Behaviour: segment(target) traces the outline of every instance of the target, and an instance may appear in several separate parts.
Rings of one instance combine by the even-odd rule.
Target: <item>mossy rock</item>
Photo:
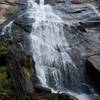
[[[25,79],[29,79],[31,77],[32,73],[32,67],[31,69],[32,65],[32,58],[30,56],[24,55],[21,60],[20,63],[22,67],[23,65],[23,70]]]

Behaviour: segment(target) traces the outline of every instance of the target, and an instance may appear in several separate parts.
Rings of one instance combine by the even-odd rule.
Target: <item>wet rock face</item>
[[[27,7],[27,0],[17,0],[18,4],[16,5],[18,6],[17,10],[17,14],[20,15],[21,15],[26,11]]]
[[[97,2],[99,6],[100,2],[99,0],[72,0],[70,1],[74,4],[78,4],[87,3],[93,3],[93,2],[97,4]]]
[[[72,3],[76,4],[80,4],[89,2],[93,2],[95,0],[71,0]]]
[[[51,4],[58,3],[65,3],[66,0],[45,0],[45,3]]]
[[[93,8],[88,6],[84,7],[83,7],[79,4],[75,4],[71,6],[73,7],[67,5],[67,8],[66,6],[64,7],[61,6],[61,11],[65,12],[61,15],[65,14],[66,15],[61,18],[65,19],[63,18],[67,19],[65,21],[67,24],[69,21],[70,25],[69,26],[66,24],[65,23],[64,29],[65,35],[67,40],[74,49],[72,52],[74,52],[75,48],[78,48],[81,52],[81,54],[85,55],[86,59],[86,70],[88,78],[87,82],[90,81],[89,84],[91,86],[97,91],[95,92],[99,92],[100,93],[100,75],[100,44],[100,34],[97,33],[100,33],[100,30],[98,30],[100,27],[100,22],[99,24],[100,17],[99,19],[98,13],[94,13],[94,10],[90,8]],[[88,94],[89,92],[91,95],[91,87],[90,88],[87,86],[84,86],[80,87],[83,91],[84,92]],[[75,2],[77,3],[81,3],[83,5],[85,4],[81,2]],[[89,14],[89,10],[91,10],[91,14]],[[69,15],[67,14],[71,14],[72,16],[72,17]],[[88,49],[90,49],[88,53],[87,54]],[[73,21],[74,23],[74,24],[70,22]],[[84,56],[82,56],[83,58],[84,60]],[[82,1],[83,0],[78,0],[80,1]],[[84,48],[81,50],[79,49]],[[77,62],[80,60],[75,61]],[[76,1],[78,1],[77,0],[73,0]],[[99,9],[96,10],[99,11]],[[85,2],[87,2],[86,0]],[[78,52],[77,54],[79,54]],[[71,34],[68,34],[69,33]]]
[[[45,0],[45,4],[55,5],[55,3],[65,3],[66,0]],[[39,0],[36,0],[37,3],[39,3]]]
[[[34,19],[28,18],[27,19],[27,15],[24,15],[20,17],[15,20],[14,23],[15,24],[21,28],[25,31],[29,33],[31,33],[32,28],[32,24],[36,21]]]

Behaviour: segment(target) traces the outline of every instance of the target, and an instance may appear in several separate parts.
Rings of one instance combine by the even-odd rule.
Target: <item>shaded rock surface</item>
[[[99,71],[94,67],[96,66],[92,64],[94,63],[91,63],[88,59],[86,62],[86,68],[88,76],[88,79],[90,83],[95,89],[99,94],[100,92],[100,85],[99,87],[100,81],[100,71]]]
[[[88,50],[86,54],[87,54],[86,57],[86,68],[88,76],[88,80],[90,80],[90,84],[96,89],[94,90],[97,90],[99,94],[100,92],[100,86],[99,88],[100,80],[100,56],[99,52],[95,52],[95,51]]]

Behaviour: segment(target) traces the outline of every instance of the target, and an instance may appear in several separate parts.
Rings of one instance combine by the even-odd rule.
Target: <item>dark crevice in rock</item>
[[[86,69],[88,77],[88,80],[90,80],[90,83],[99,94],[100,94],[100,71],[97,70],[92,63],[87,60],[86,61]]]

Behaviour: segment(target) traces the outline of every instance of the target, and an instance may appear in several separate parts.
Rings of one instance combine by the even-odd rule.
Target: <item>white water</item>
[[[62,20],[52,12],[52,8],[48,5],[45,6],[44,4],[44,0],[40,0],[40,5],[39,5],[31,0],[31,2],[33,9],[31,9],[29,8],[28,7],[28,12],[30,15],[30,17],[35,19],[35,23],[33,23],[33,28],[32,32],[30,36],[32,44],[32,47],[33,57],[36,63],[36,65],[37,75],[39,79],[43,86],[48,86],[47,83],[46,77],[47,71],[46,71],[48,67],[45,63],[45,65],[43,65],[44,61],[46,63],[52,63],[56,57],[54,53],[58,53],[54,50],[54,46],[55,48],[57,44],[57,41],[60,45],[63,40],[61,41],[60,37],[58,33],[59,33],[59,30],[60,26],[58,26],[58,23],[62,23]],[[52,74],[53,74],[56,80],[57,80],[56,70],[52,68],[51,71],[52,69]],[[68,47],[68,44],[65,45]],[[30,9],[30,13],[29,10],[29,9]],[[31,11],[32,10],[32,13]],[[48,61],[45,61],[46,60]]]
[[[79,84],[81,84],[83,78],[81,74],[83,73],[78,74],[80,69],[79,69],[72,60],[69,54],[67,53],[70,49],[66,39],[64,35],[63,28],[63,21],[59,16],[54,13],[52,7],[49,5],[44,5],[44,0],[40,0],[40,4],[38,4],[32,0],[29,0],[28,3],[27,14],[29,18],[33,18],[35,20],[34,24],[33,22],[32,31],[29,37],[31,42],[31,51],[33,55],[33,59],[35,60],[36,64],[36,68],[37,76],[43,86],[58,89],[56,90],[61,90],[65,88],[64,83],[68,88],[69,86],[74,88],[79,86]],[[70,79],[66,78],[69,77]],[[65,81],[66,79],[66,83]],[[67,84],[68,83],[70,84]]]

